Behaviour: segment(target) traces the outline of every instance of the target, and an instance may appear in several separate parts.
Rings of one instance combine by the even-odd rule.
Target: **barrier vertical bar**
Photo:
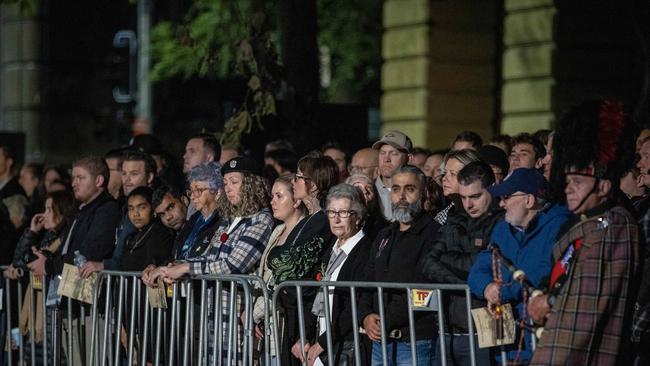
[[[186,297],[186,312],[184,332],[183,347],[183,357],[182,361],[184,366],[188,364],[188,361],[190,357],[189,353],[189,349],[190,339],[192,336],[190,325],[193,321],[192,315],[193,301],[191,284],[191,280],[189,280],[184,284],[187,288]],[[179,334],[180,336],[180,329]]]
[[[471,311],[471,293],[468,287],[465,291],[466,303],[467,311],[468,327],[470,350],[471,366],[476,366],[476,347],[474,333],[475,333],[474,328]]]
[[[354,351],[355,361],[355,365],[361,365],[360,346],[359,331],[359,325],[357,309],[356,292],[356,288],[353,286],[351,286],[350,289],[352,317],[353,327]]]
[[[407,287],[407,299],[408,303],[407,306],[409,325],[409,332],[410,342],[411,356],[413,365],[417,365],[416,339],[415,326],[414,316],[413,311],[413,306],[412,289]]]
[[[303,365],[307,365],[307,359],[305,349],[305,342],[306,334],[305,336],[304,312],[302,298],[302,286],[298,284],[295,285],[297,296],[296,294],[297,300],[298,315],[299,325],[300,343],[301,347],[302,363]]]
[[[171,325],[169,341],[170,347],[169,351],[168,366],[174,366],[174,347],[173,343],[175,338],[176,324],[176,314],[178,295],[178,288],[179,283],[176,281],[173,285],[173,289],[171,317]],[[159,333],[157,333],[156,350],[156,354],[158,354],[157,350],[160,350],[160,346],[158,338]],[[160,318],[158,322],[160,323]]]
[[[199,330],[198,353],[198,363],[199,365],[203,364],[204,350],[204,346],[205,342],[204,338],[205,336],[206,304],[206,300],[207,284],[205,279],[201,279],[201,289],[200,312]]]
[[[231,281],[230,284],[229,312],[228,316],[229,318],[228,337],[228,347],[227,364],[232,366],[233,346],[235,342],[234,337],[234,322],[235,324],[234,318],[236,302],[235,298],[236,294],[236,290],[235,283]],[[235,357],[236,355],[236,349],[235,351]]]
[[[327,344],[328,366],[334,366],[333,361],[334,361],[333,346],[332,338],[331,333],[331,327],[332,323],[331,322],[329,298],[329,287],[330,286],[326,285],[322,287],[323,293],[324,306],[324,311],[326,327],[326,340]]]
[[[110,317],[110,303],[112,280],[112,275],[106,275],[107,280],[106,283],[106,289],[105,310],[104,317],[105,317],[102,343],[101,360],[101,365],[105,366],[106,362],[107,343],[109,339]]]
[[[23,296],[22,285],[20,281],[18,281],[17,286],[18,295],[17,293],[18,300],[17,307],[19,307],[23,305]],[[19,348],[19,361],[23,366],[25,361],[24,354],[24,342],[21,335],[21,344]]]
[[[387,349],[386,351],[387,344],[387,340],[385,326],[385,313],[383,299],[383,288],[378,286],[377,285],[378,303],[380,319],[381,344],[382,361],[385,366],[387,363]]]
[[[444,327],[444,318],[443,314],[444,312],[442,300],[442,293],[440,289],[435,289],[436,293],[438,306],[438,332],[440,340],[441,350],[440,355],[441,353],[441,361],[443,365],[446,365],[446,347]]]
[[[134,345],[134,340],[136,336],[135,330],[136,307],[139,311],[139,306],[140,298],[138,290],[139,286],[136,276],[131,277],[132,281],[132,300],[129,324],[128,346],[127,355],[127,365],[133,365]],[[127,292],[128,290],[128,282],[127,284]]]
[[[8,339],[11,339],[11,330],[12,332],[11,323],[11,296],[10,279],[5,277],[6,303],[6,309],[5,307],[6,315],[6,332]],[[8,355],[8,361],[9,365],[13,365],[12,350],[10,346],[7,353]]]
[[[36,274],[32,273],[30,277],[30,291],[29,312],[29,316],[30,346],[30,362],[35,363],[36,356],[35,339],[35,294],[34,283],[33,279]]]
[[[156,366],[160,364],[160,352],[159,352],[161,344],[161,329],[162,313],[162,309],[158,307],[157,311],[156,328],[156,334],[155,347],[152,351],[154,355],[154,366]],[[175,293],[174,291],[174,295],[175,297]]]
[[[150,313],[149,296],[148,291],[145,291],[144,311],[143,322],[143,328],[141,332],[142,333],[141,354],[141,365],[147,365],[147,355],[149,339],[149,327]]]
[[[47,277],[42,275],[42,282],[43,286],[42,291],[42,296],[43,300],[42,303],[42,307],[43,315],[42,313],[43,325],[43,339],[42,343],[43,353],[43,365],[45,366],[48,364],[47,345],[48,343],[47,338],[47,287]],[[11,352],[11,347],[8,351]]]
[[[73,328],[72,305],[72,299],[68,297],[67,300],[67,309],[68,331],[67,337],[68,343],[68,352],[67,359],[68,365],[74,365],[73,344],[72,345],[73,340],[74,326]]]
[[[124,276],[119,276],[120,281],[119,284],[117,318],[115,321],[115,352],[114,360],[119,366],[120,362],[121,341],[122,319],[123,312],[124,292],[124,284],[125,280]]]
[[[215,300],[214,323],[213,351],[213,360],[212,364],[222,365],[222,356],[221,358],[223,340],[222,327],[222,304],[221,299],[223,290],[222,289],[222,283],[219,279],[216,282]]]

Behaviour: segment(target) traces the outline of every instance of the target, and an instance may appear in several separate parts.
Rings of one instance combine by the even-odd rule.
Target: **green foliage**
[[[179,76],[185,78],[196,77],[225,78],[232,77],[238,58],[238,52],[241,42],[250,38],[251,20],[255,14],[252,0],[242,1],[214,0],[196,0],[192,4],[182,23],[178,24],[167,21],[160,22],[153,27],[151,48],[153,64],[151,72],[151,77],[154,82]]]
[[[325,97],[331,100],[336,100],[340,94],[346,94],[361,99],[368,96],[367,91],[372,90],[378,91],[381,63],[382,9],[383,2],[375,0],[317,0],[318,22],[318,42],[320,47],[325,46],[329,48],[331,56],[332,79],[331,84],[325,91]]]
[[[40,0],[0,0],[0,5],[5,4],[9,5],[12,4],[17,4],[18,7],[21,14],[25,16],[32,16],[36,15],[36,14],[39,9],[40,4]]]

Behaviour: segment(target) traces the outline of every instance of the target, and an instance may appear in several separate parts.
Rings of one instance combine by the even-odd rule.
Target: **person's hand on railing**
[[[300,339],[296,341],[296,343],[292,346],[291,351],[293,355],[293,356],[300,360],[300,362],[304,362],[304,359],[302,355],[301,348],[301,344]],[[309,343],[305,343],[304,348],[305,354],[308,354],[310,348],[310,344]]]
[[[264,333],[262,329],[261,329],[259,324],[255,324],[254,328],[255,336],[257,339],[262,340],[264,337]]]
[[[543,295],[537,296],[530,299],[528,306],[528,312],[535,323],[542,325],[545,323],[546,318],[550,312],[550,307],[548,303],[548,293]]]
[[[87,261],[80,269],[80,276],[83,278],[88,278],[93,273],[101,271],[105,268],[103,262],[99,262]]]
[[[7,278],[14,280],[18,278],[19,276],[19,274],[16,268],[11,265],[8,268],[3,271],[3,275],[6,279]]]
[[[45,265],[46,257],[35,247],[30,248],[35,255],[37,259],[27,264],[27,266],[30,270],[36,274],[41,276],[46,274],[45,267]]]
[[[377,313],[373,313],[366,316],[363,321],[363,326],[369,338],[373,341],[381,341],[381,332],[380,317]]]
[[[159,267],[166,283],[174,283],[176,279],[177,279],[189,273],[189,263],[171,264],[171,263],[166,267]]]
[[[309,347],[309,351],[307,353],[307,362],[308,366],[312,366],[318,357],[324,350],[318,342],[313,345]]]
[[[160,278],[161,273],[158,267],[152,264],[151,264],[144,269],[141,278],[143,283],[147,286],[152,288],[156,288],[158,286],[157,284],[157,280],[159,276]]]

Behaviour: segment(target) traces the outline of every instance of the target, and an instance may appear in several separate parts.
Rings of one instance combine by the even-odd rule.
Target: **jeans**
[[[387,365],[401,366],[402,365],[413,365],[411,354],[411,343],[402,341],[400,342],[390,342],[386,344],[387,358]],[[416,341],[416,355],[417,361],[415,364],[419,366],[433,366],[438,347],[438,339],[435,337],[430,339]],[[372,347],[372,365],[384,365],[382,358],[382,353],[381,342],[373,342]]]
[[[446,364],[460,366],[471,365],[471,355],[469,334],[445,334]],[[488,348],[478,349],[478,340],[476,336],[474,337],[476,364],[478,366],[487,366],[491,365],[490,349]],[[440,356],[440,352],[438,352],[435,363],[436,366],[443,366],[442,360]]]

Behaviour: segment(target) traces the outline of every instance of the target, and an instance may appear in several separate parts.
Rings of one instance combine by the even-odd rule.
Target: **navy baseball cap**
[[[545,193],[545,187],[546,183],[542,174],[537,170],[533,168],[518,168],[506,177],[502,183],[488,187],[487,190],[492,196],[497,197],[509,196],[517,192],[521,192],[534,195],[538,197],[543,197]]]

